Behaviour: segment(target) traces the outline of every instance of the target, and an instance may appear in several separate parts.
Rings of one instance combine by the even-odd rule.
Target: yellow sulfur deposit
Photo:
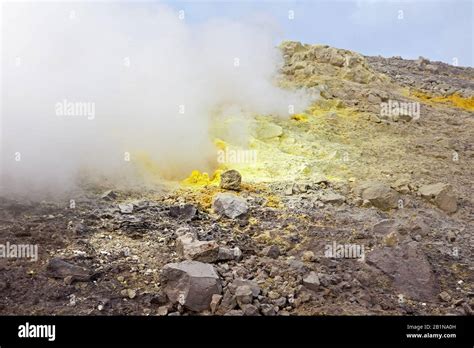
[[[194,170],[188,178],[184,179],[181,183],[185,185],[197,186],[218,185],[220,181],[220,176],[222,172],[223,171],[218,169],[214,172],[212,176],[210,177],[208,173],[197,171],[199,170]]]
[[[217,137],[214,141],[214,143],[218,150],[224,150],[222,151],[226,150],[227,146],[228,146],[226,142],[218,138]]]
[[[351,139],[349,135],[352,130],[353,124],[357,122],[361,115],[351,109],[338,107],[337,100],[327,105],[314,104],[304,113],[296,114],[288,119],[280,119],[267,116],[257,116],[251,123],[254,128],[249,132],[247,144],[236,145],[218,133],[214,135],[214,145],[216,150],[214,166],[211,170],[202,171],[202,168],[195,168],[180,184],[189,188],[218,187],[220,183],[220,174],[226,170],[233,169],[239,171],[243,179],[243,185],[251,185],[270,183],[280,181],[291,181],[324,177],[333,181],[339,181],[355,175],[352,171],[359,155],[357,149],[363,139]],[[142,153],[137,156],[138,169],[146,176],[157,182],[163,178],[163,168],[146,154]],[[276,199],[268,199],[267,205],[271,207],[278,207],[281,203]],[[380,135],[376,138],[381,141],[383,137]]]
[[[458,94],[454,94],[447,96],[433,96],[417,91],[413,91],[412,95],[423,101],[428,102],[448,104],[470,111],[474,111],[474,97],[466,98],[463,97]]]
[[[308,120],[308,116],[304,114],[295,114],[291,116],[291,119],[298,121],[300,121],[307,122]]]

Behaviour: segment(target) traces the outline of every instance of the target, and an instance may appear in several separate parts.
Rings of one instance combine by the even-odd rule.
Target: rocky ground
[[[32,202],[6,197],[0,198],[0,229],[3,242],[39,245],[39,261],[0,258],[0,314],[178,315],[396,315],[413,314],[472,315],[474,309],[473,150],[474,70],[421,59],[413,61],[399,58],[364,57],[356,53],[325,46],[311,46],[287,41],[281,47],[285,59],[280,84],[286,88],[303,88],[320,97],[304,112],[283,120],[270,117],[256,117],[251,147],[259,153],[259,161],[251,167],[243,165],[228,166],[215,180],[208,180],[199,172],[180,185],[162,185],[154,189],[86,188],[52,201]],[[380,111],[393,103],[419,103],[419,113]]]

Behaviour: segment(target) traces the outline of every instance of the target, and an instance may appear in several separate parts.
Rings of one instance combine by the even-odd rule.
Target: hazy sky
[[[313,0],[226,1],[209,1],[193,0],[183,1],[169,0],[164,1],[176,9],[184,9],[187,22],[201,22],[212,18],[227,17],[236,19],[263,18],[273,18],[281,32],[281,39],[290,39],[310,43],[322,43],[341,48],[351,49],[367,55],[398,56],[409,59],[423,56],[433,60],[438,60],[453,64],[457,57],[458,64],[464,66],[474,66],[473,24],[474,0],[408,0],[404,1],[376,0],[341,0],[337,1]],[[289,20],[289,11],[294,11],[294,20]]]

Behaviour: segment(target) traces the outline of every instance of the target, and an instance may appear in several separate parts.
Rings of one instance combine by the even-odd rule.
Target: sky
[[[247,1],[190,0],[184,1],[163,1],[177,10],[184,10],[185,20],[191,23],[204,22],[209,19],[225,17],[238,20],[263,19],[271,20],[278,29],[279,34],[276,41],[293,40],[311,44],[323,44],[356,51],[365,55],[380,55],[385,57],[400,56],[406,59],[415,59],[421,56],[434,60],[462,66],[474,66],[474,45],[473,41],[474,23],[474,0],[407,0],[403,1],[361,0],[305,0],[295,1],[289,0]],[[291,10],[294,18],[289,19]]]

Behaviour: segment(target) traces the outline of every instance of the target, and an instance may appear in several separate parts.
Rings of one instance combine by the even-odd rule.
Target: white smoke
[[[296,113],[308,106],[308,98],[301,93],[285,91],[276,87],[274,79],[282,62],[281,54],[274,44],[274,33],[261,24],[217,19],[201,24],[188,24],[179,12],[163,5],[151,4],[74,3],[6,3],[3,9],[2,76],[2,182],[4,190],[37,190],[70,187],[79,174],[120,180],[130,179],[137,159],[149,158],[152,167],[165,178],[182,179],[193,169],[212,170],[216,152],[209,131],[212,116],[230,110],[240,110],[242,115],[250,113],[288,116],[288,105],[294,105]]]

